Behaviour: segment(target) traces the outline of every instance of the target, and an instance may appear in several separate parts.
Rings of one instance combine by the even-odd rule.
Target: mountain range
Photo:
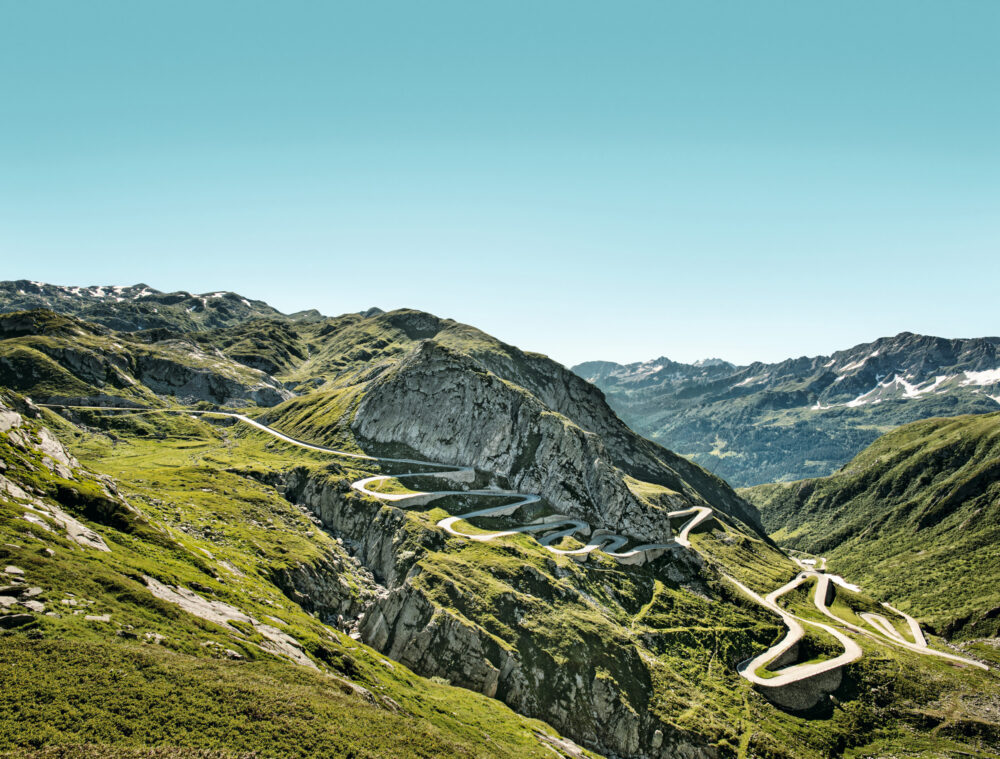
[[[1000,741],[999,655],[989,642],[993,597],[962,582],[963,564],[943,554],[936,561],[952,598],[934,605],[909,585],[884,582],[888,572],[850,561],[858,550],[892,560],[864,529],[838,532],[844,508],[853,526],[874,518],[886,478],[868,475],[807,508],[830,516],[798,518],[803,508],[783,491],[734,490],[724,479],[628,427],[596,386],[543,355],[523,351],[467,325],[411,309],[324,316],[315,311],[289,315],[232,293],[162,294],[144,286],[71,288],[18,282],[0,284],[0,562],[5,567],[0,595],[0,757],[103,756],[422,756],[791,757],[988,755]],[[940,465],[948,485],[927,495],[927,503],[988,543],[992,491],[978,487],[994,448],[986,443],[963,448]],[[908,619],[928,636],[897,640]],[[912,612],[888,622],[882,600]],[[960,383],[949,391],[963,397],[990,387]],[[885,444],[909,455],[908,437]],[[715,360],[695,369],[728,371]],[[821,551],[831,574],[815,569]]]
[[[1000,409],[1000,338],[946,339],[905,332],[824,356],[738,366],[716,359],[689,365],[663,358],[627,365],[596,361],[576,365],[572,370],[603,390],[610,406],[636,431],[696,461],[733,484],[743,486],[827,475],[838,469],[883,433],[905,423],[931,417],[993,412]]]

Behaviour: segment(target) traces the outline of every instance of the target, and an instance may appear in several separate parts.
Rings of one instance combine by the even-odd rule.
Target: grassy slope
[[[961,693],[990,687],[966,672],[958,679],[948,670],[910,654],[879,649],[875,659],[857,667],[837,695],[850,704],[829,714],[796,716],[775,709],[736,676],[732,665],[748,650],[756,650],[781,635],[772,618],[731,591],[721,579],[709,581],[719,597],[712,602],[664,577],[664,566],[625,569],[605,559],[582,565],[544,551],[529,537],[521,537],[485,544],[448,538],[443,549],[422,556],[418,582],[433,600],[490,634],[500,645],[515,646],[520,636],[530,635],[544,654],[568,667],[577,661],[625,684],[629,672],[620,669],[629,656],[640,655],[653,673],[640,702],[676,728],[712,738],[724,755],[746,743],[760,756],[829,756],[871,739],[888,750],[914,741],[914,726],[940,701],[960,704],[952,710],[965,731]],[[694,534],[695,546],[717,566],[764,592],[786,581],[795,571],[770,546],[751,536],[716,524]],[[216,447],[197,461],[227,467],[252,456],[256,466],[281,468],[295,462],[327,460],[234,428],[234,448]],[[428,530],[445,512],[431,509],[407,512],[415,531]],[[106,466],[120,467],[122,474],[142,468],[119,452],[103,457]],[[941,736],[926,744],[936,749],[971,746],[960,736]],[[167,463],[158,444],[137,454],[149,462]],[[337,470],[332,476],[351,478],[358,474]],[[872,726],[868,732],[857,734],[859,724]],[[510,609],[520,610],[516,624]]]
[[[249,387],[256,385],[263,379],[260,372],[235,360],[215,354],[211,344],[200,350],[193,341],[179,339],[146,343],[132,335],[116,333],[71,317],[43,311],[0,314],[0,386],[42,398],[55,395],[71,397],[109,395],[145,405],[162,406],[162,400],[140,381],[141,367],[154,364],[187,368]]]
[[[652,679],[635,692],[636,705],[650,709],[670,725],[708,737],[723,753],[807,757],[831,756],[876,735],[858,731],[858,719],[879,720],[878,746],[911,745],[913,712],[940,701],[960,702],[965,689],[985,687],[943,674],[925,683],[922,662],[909,655],[883,657],[853,669],[839,696],[854,704],[822,717],[790,715],[773,708],[733,673],[733,659],[773,641],[780,633],[774,619],[731,591],[710,566],[706,571],[713,601],[664,577],[665,564],[629,570],[602,560],[583,566],[551,556],[526,536],[486,545],[447,538],[444,548],[422,556],[421,586],[439,603],[509,646],[525,633],[551,660],[589,666],[596,676],[628,680],[620,662],[636,655],[648,664]],[[183,550],[122,537],[113,556],[86,557],[89,567],[71,571],[72,582],[53,586],[69,590],[109,561],[114,574],[132,578],[143,571],[238,606],[260,618],[278,613],[317,663],[352,661],[332,668],[375,691],[381,689],[413,715],[417,732],[428,723],[462,751],[482,750],[481,735],[463,732],[468,721],[493,719],[487,731],[500,746],[491,755],[524,752],[525,722],[474,694],[435,686],[395,665],[390,671],[377,654],[326,628],[289,601],[268,580],[273,569],[338,554],[338,546],[270,489],[225,470],[246,468],[284,470],[303,463],[319,469],[325,459],[236,428],[224,430],[180,417],[166,423],[140,419],[116,422],[113,436],[78,434],[73,447],[89,466],[119,477],[130,496]],[[330,441],[324,429],[341,432],[345,446],[353,444],[343,423],[356,400],[357,384],[383,364],[392,364],[422,333],[391,332],[382,321],[349,316],[304,327],[303,350],[313,365],[297,364],[283,379],[327,377],[329,398],[292,401],[282,419],[289,433]],[[772,547],[739,531],[714,526],[694,536],[695,546],[715,564],[763,593],[788,579],[794,570]],[[81,585],[97,611],[111,613],[114,626],[126,623],[141,631],[163,630],[171,656],[210,660],[216,647],[204,647],[206,622],[153,621],[166,607],[154,603],[154,615],[134,609],[130,594],[152,598],[131,578],[125,592],[108,592],[102,583]],[[89,645],[135,646],[122,640],[107,644],[107,631],[68,617],[39,623],[43,640],[77,641]],[[252,633],[209,627],[209,632],[256,666],[259,662],[299,673],[255,648]],[[462,350],[493,350],[474,330],[456,325],[459,334],[438,337]],[[352,331],[332,348],[317,338],[333,321]],[[438,515],[431,511],[408,513],[414,531],[432,530]],[[43,564],[55,577],[79,557]],[[539,588],[526,591],[525,576],[533,571],[546,577]],[[224,560],[246,576],[240,580],[213,564]],[[509,612],[511,602],[530,611],[523,623]],[[346,481],[358,473],[341,467],[330,474]],[[236,730],[241,716],[228,713],[221,721]],[[243,751],[248,744],[229,737],[226,748]],[[944,736],[927,744],[939,749],[952,741]],[[416,698],[422,687],[442,700]],[[281,689],[260,685],[261,692],[279,697]],[[638,482],[634,489],[648,494],[657,488]],[[77,697],[99,702],[92,690]],[[893,691],[880,695],[874,683]]]
[[[828,557],[832,571],[837,571],[946,633],[962,629],[965,637],[996,634],[996,621],[983,618],[1000,605],[1000,569],[996,562],[996,548],[1000,539],[1000,413],[920,421],[884,435],[836,474],[821,479],[751,488],[741,492],[761,509],[765,524],[779,543]]]
[[[360,756],[552,756],[533,735],[536,730],[552,734],[547,725],[522,718],[483,696],[425,680],[325,625],[288,600],[270,581],[275,570],[295,562],[339,561],[350,578],[342,548],[272,489],[223,470],[233,464],[290,467],[289,457],[272,453],[264,440],[237,440],[230,432],[182,417],[164,418],[169,440],[154,442],[120,427],[113,438],[79,432],[48,416],[88,464],[120,477],[122,491],[142,513],[118,514],[119,529],[91,522],[112,548],[110,554],[81,548],[59,534],[19,519],[24,509],[9,497],[0,496],[0,564],[23,568],[27,583],[44,589],[38,598],[59,616],[42,615],[0,639],[0,672],[5,684],[0,699],[0,748],[83,742],[130,746],[180,746],[259,752],[263,756],[355,755]],[[257,647],[261,637],[245,626],[205,622],[151,595],[140,580],[146,574],[231,605],[286,632],[299,641],[318,669],[302,668]],[[6,443],[0,440],[7,476],[48,495],[69,489],[93,495],[96,483],[85,475],[64,481],[40,465],[39,458]],[[354,694],[347,680],[371,691],[374,700]],[[84,616],[108,614],[111,621],[89,621]],[[219,658],[226,648],[242,659]]]

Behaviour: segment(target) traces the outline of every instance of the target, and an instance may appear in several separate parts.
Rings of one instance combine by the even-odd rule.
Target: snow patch
[[[848,372],[859,368],[863,366],[867,360],[866,358],[859,361],[853,362],[841,367],[840,372]]]
[[[961,386],[975,385],[980,386],[991,385],[996,383],[1000,383],[1000,368],[981,371],[970,371],[964,372],[966,379],[961,382]]]
[[[856,407],[864,405],[871,402],[869,397],[878,392],[882,385],[880,385],[867,392],[860,395],[851,401],[844,404],[848,407]]]

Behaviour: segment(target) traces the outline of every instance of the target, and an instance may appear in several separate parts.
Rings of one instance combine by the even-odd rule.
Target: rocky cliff
[[[677,493],[672,507],[709,503],[752,525],[758,524],[755,512],[723,485],[685,462],[677,468],[696,477],[690,483],[652,454],[658,451],[632,436],[608,409],[602,418],[594,409],[601,397],[577,380],[557,389],[558,376],[549,378],[549,388],[542,394],[557,403],[562,414],[524,387],[431,340],[426,340],[392,371],[375,380],[358,407],[351,427],[359,438],[377,443],[403,443],[431,460],[467,465],[507,478],[515,489],[541,494],[559,511],[580,517],[596,525],[648,541],[664,540],[671,535],[667,509],[653,507],[637,498],[626,485],[625,476],[629,471],[669,485]],[[573,422],[570,414],[609,434],[606,438]],[[678,458],[660,449],[664,458]],[[608,439],[616,450],[609,450]]]
[[[653,602],[655,577],[708,592],[700,578],[700,563],[694,555],[683,555],[657,570],[620,569],[635,587],[629,592],[612,593],[615,601],[595,596],[594,582],[608,587],[607,569],[592,570],[565,559],[540,558],[536,550],[525,555],[516,547],[489,549],[518,554],[517,561],[471,569],[470,576],[481,582],[483,573],[499,586],[488,610],[482,606],[483,598],[462,580],[441,567],[442,556],[458,548],[438,531],[415,527],[403,512],[353,492],[337,467],[320,472],[296,469],[283,481],[285,496],[311,510],[371,574],[372,582],[365,594],[368,599],[353,620],[344,616],[352,597],[338,590],[336,578],[303,570],[287,578],[289,593],[307,595],[320,617],[345,624],[364,642],[425,676],[441,678],[503,701],[520,713],[545,719],[574,740],[608,756],[704,759],[717,756],[717,750],[699,737],[673,727],[655,714],[653,681],[661,667],[648,649],[657,647],[657,636],[635,644],[621,634],[619,613]],[[581,637],[558,621],[560,615],[596,614],[592,632]],[[738,649],[730,655],[734,662],[748,649]],[[327,594],[333,605],[316,602]]]

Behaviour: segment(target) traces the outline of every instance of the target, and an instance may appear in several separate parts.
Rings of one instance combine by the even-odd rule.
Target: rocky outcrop
[[[345,630],[350,630],[365,608],[378,593],[379,588],[370,572],[356,560],[351,561],[348,557],[331,554],[320,560],[308,563],[302,562],[272,572],[271,581],[289,597],[303,608],[319,617],[324,623]]]
[[[345,547],[372,573],[373,581],[387,588],[398,587],[416,560],[416,549],[442,547],[445,541],[442,534],[428,531],[419,536],[417,545],[402,545],[413,540],[404,530],[406,516],[400,511],[364,497],[350,489],[349,481],[338,477],[339,470],[335,465],[328,468],[326,476],[312,476],[305,468],[298,468],[287,474],[283,483],[285,495],[289,500],[304,506],[320,520],[324,527],[341,539]]]
[[[209,367],[184,364],[169,357],[141,356],[136,358],[135,373],[137,379],[157,394],[174,396],[185,403],[205,400],[223,405],[249,400],[261,406],[272,406],[293,397],[293,393],[262,372],[248,368],[241,370],[245,374],[255,374],[255,378],[241,376]]]
[[[444,678],[455,684],[501,700],[520,713],[545,720],[575,740],[607,756],[714,758],[716,751],[699,739],[665,725],[650,714],[648,701],[652,688],[651,674],[637,648],[597,637],[581,639],[579,655],[572,661],[557,661],[546,650],[543,642],[528,632],[506,641],[477,622],[476,600],[457,596],[445,608],[429,596],[422,561],[426,551],[444,549],[444,536],[437,531],[414,528],[401,511],[350,491],[349,482],[333,464],[322,475],[298,468],[283,477],[284,495],[313,513],[371,573],[372,585],[366,586],[363,609],[353,620],[344,619],[344,610],[358,608],[348,599],[346,583],[316,567],[284,570],[279,586],[325,620],[336,620],[369,645],[425,676]],[[582,594],[525,564],[518,586],[545,604]],[[503,595],[493,601],[492,615],[517,622],[526,612],[514,596]],[[672,581],[696,582],[698,561],[681,559],[664,574]]]
[[[650,542],[667,540],[671,534],[667,509],[655,509],[638,500],[625,485],[624,472],[614,464],[615,457],[601,438],[545,405],[534,394],[505,379],[476,367],[468,358],[428,340],[394,370],[375,382],[357,409],[352,426],[358,437],[376,443],[404,443],[429,459],[471,466],[506,478],[515,489],[541,494],[559,511],[586,520],[594,526]],[[680,488],[674,508],[708,502],[695,490],[676,482]],[[718,498],[726,508],[750,510],[733,494],[729,500]]]
[[[405,584],[384,595],[369,606],[359,623],[360,636],[366,643],[418,672],[444,677],[456,685],[480,692],[489,697],[496,697],[502,678],[505,692],[516,688],[521,693],[527,693],[527,685],[515,653],[501,646],[498,642],[452,612],[435,606],[423,593],[409,584]]]
[[[0,384],[55,402],[57,398],[77,401],[87,398],[121,399],[126,406],[129,398],[149,403],[155,394],[174,397],[184,404],[205,401],[222,405],[253,403],[263,406],[272,406],[293,397],[293,393],[263,371],[239,364],[220,353],[208,353],[187,340],[162,341],[153,346],[84,331],[94,326],[47,312],[25,312],[0,317],[0,335],[13,340],[0,360]],[[88,335],[87,342],[72,339],[69,330]],[[53,392],[53,388],[64,386],[68,392]],[[59,379],[53,379],[51,374],[65,372]]]

